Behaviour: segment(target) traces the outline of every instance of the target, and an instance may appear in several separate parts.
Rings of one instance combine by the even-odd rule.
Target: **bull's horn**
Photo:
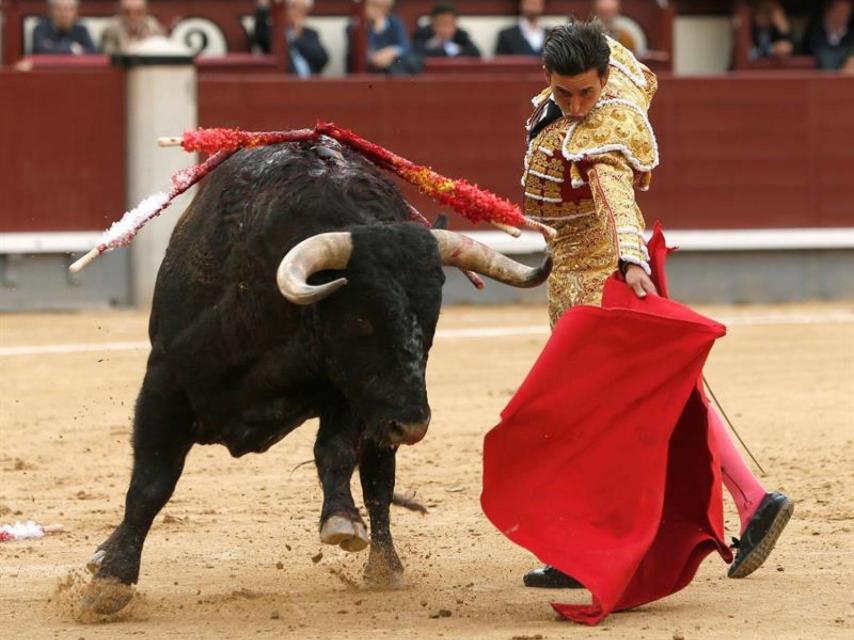
[[[489,247],[470,238],[454,232],[432,229],[432,233],[438,242],[442,264],[472,271],[511,286],[524,288],[538,286],[546,280],[551,270],[552,262],[549,254],[538,267],[529,267],[513,260]]]
[[[277,271],[277,284],[284,297],[294,304],[303,305],[311,304],[329,296],[347,283],[347,279],[343,277],[321,285],[310,285],[306,282],[312,274],[325,270],[341,270],[346,267],[352,252],[352,239],[349,232],[332,232],[320,234],[307,238],[292,248],[281,261]]]

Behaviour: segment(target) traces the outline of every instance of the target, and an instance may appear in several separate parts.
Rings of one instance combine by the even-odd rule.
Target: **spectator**
[[[119,0],[118,6],[119,10],[118,15],[112,18],[102,34],[101,43],[101,49],[103,53],[109,54],[125,52],[129,45],[146,39],[152,36],[164,36],[164,30],[156,19],[148,13],[147,0]]]
[[[48,17],[42,18],[34,29],[32,54],[69,54],[76,55],[96,53],[96,48],[86,27],[78,21],[78,0],[48,0]]]
[[[753,19],[751,32],[752,38],[752,45],[750,55],[752,60],[770,57],[784,58],[792,55],[794,49],[791,34],[791,26],[784,9],[780,4],[779,0],[759,0],[753,12]]]
[[[319,74],[328,62],[329,56],[321,41],[317,31],[304,25],[313,5],[313,0],[286,0],[287,14],[287,26],[284,34],[288,52],[288,70],[301,78]],[[254,42],[262,52],[267,54],[271,53],[270,27],[271,23],[270,0],[257,0],[254,24]]]
[[[497,55],[516,55],[541,56],[546,35],[546,31],[540,22],[545,9],[545,0],[519,0],[519,17],[517,25],[503,30],[499,32],[495,53]]]
[[[603,25],[605,33],[634,53],[638,54],[638,44],[630,31],[620,25],[621,15],[621,4],[620,0],[594,0],[593,15],[601,21]]]
[[[403,23],[399,17],[391,13],[394,0],[365,0],[364,12],[367,23],[367,51],[369,71],[386,73],[394,75],[416,73],[420,71],[422,66],[421,59],[412,49]],[[348,60],[352,65],[353,53],[353,28],[352,24],[347,27],[348,49]]]
[[[851,58],[854,54],[854,25],[852,25],[852,0],[831,0],[825,4],[822,12],[811,24],[807,31],[804,47],[806,53],[815,57],[819,68],[827,70],[841,70],[851,72],[854,68],[854,63]]]
[[[452,3],[445,1],[440,1],[432,7],[430,24],[417,29],[413,37],[413,44],[416,51],[426,57],[480,57],[480,52],[476,45],[472,42],[468,33],[458,27],[458,13],[456,8]]]

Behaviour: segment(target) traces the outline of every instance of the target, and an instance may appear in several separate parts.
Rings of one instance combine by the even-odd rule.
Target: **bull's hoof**
[[[84,610],[100,615],[110,615],[119,612],[130,602],[134,591],[132,585],[125,584],[115,579],[93,577],[87,586],[82,596],[82,606]]]
[[[87,563],[86,567],[89,572],[93,574],[93,575],[97,573],[101,566],[106,555],[106,551],[102,549],[98,549],[91,557]]]
[[[369,588],[379,590],[398,590],[404,588],[405,584],[403,572],[402,568],[393,567],[377,562],[373,562],[369,561],[364,572],[364,580]]]
[[[320,531],[320,539],[324,544],[338,545],[346,551],[355,552],[365,549],[369,543],[369,538],[364,524],[341,515],[332,515],[324,521]]]

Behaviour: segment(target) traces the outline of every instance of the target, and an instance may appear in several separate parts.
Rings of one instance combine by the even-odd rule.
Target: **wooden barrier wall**
[[[854,117],[854,78],[807,73],[752,74],[696,78],[662,77],[651,116],[660,144],[663,165],[655,173],[651,192],[638,196],[648,222],[659,218],[668,228],[699,229],[854,226]],[[529,100],[542,86],[537,76],[439,76],[397,80],[388,78],[293,81],[276,77],[210,75],[199,80],[199,126],[239,126],[249,129],[277,129],[310,126],[320,117],[348,127],[406,157],[452,177],[464,177],[519,203],[521,196],[519,182],[523,149],[522,123],[529,113]],[[413,199],[426,215],[437,210],[423,199]]]
[[[661,219],[668,228],[693,229],[854,226],[854,79],[819,73],[780,73],[697,78],[662,77],[651,118],[659,137],[663,163],[655,174],[651,192],[639,196],[647,220]],[[529,98],[542,86],[538,77],[465,75],[393,79],[379,77],[300,81],[283,77],[213,74],[198,80],[199,122],[201,126],[239,126],[253,130],[310,126],[319,118],[331,120],[437,171],[476,182],[520,203],[519,180],[524,143],[521,126],[529,111]],[[0,72],[0,232],[102,230],[125,210],[125,130],[124,79],[121,71],[91,69],[76,71]],[[437,207],[406,192],[426,215],[436,215]]]
[[[88,69],[19,73],[0,70],[0,232],[101,230],[106,227],[125,210],[125,85],[123,72],[106,68],[99,70]]]

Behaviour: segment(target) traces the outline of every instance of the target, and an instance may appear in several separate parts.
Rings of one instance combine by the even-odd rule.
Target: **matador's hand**
[[[640,298],[644,298],[649,294],[658,295],[655,285],[642,267],[634,264],[629,264],[625,270],[625,280],[627,284],[636,294]]]

